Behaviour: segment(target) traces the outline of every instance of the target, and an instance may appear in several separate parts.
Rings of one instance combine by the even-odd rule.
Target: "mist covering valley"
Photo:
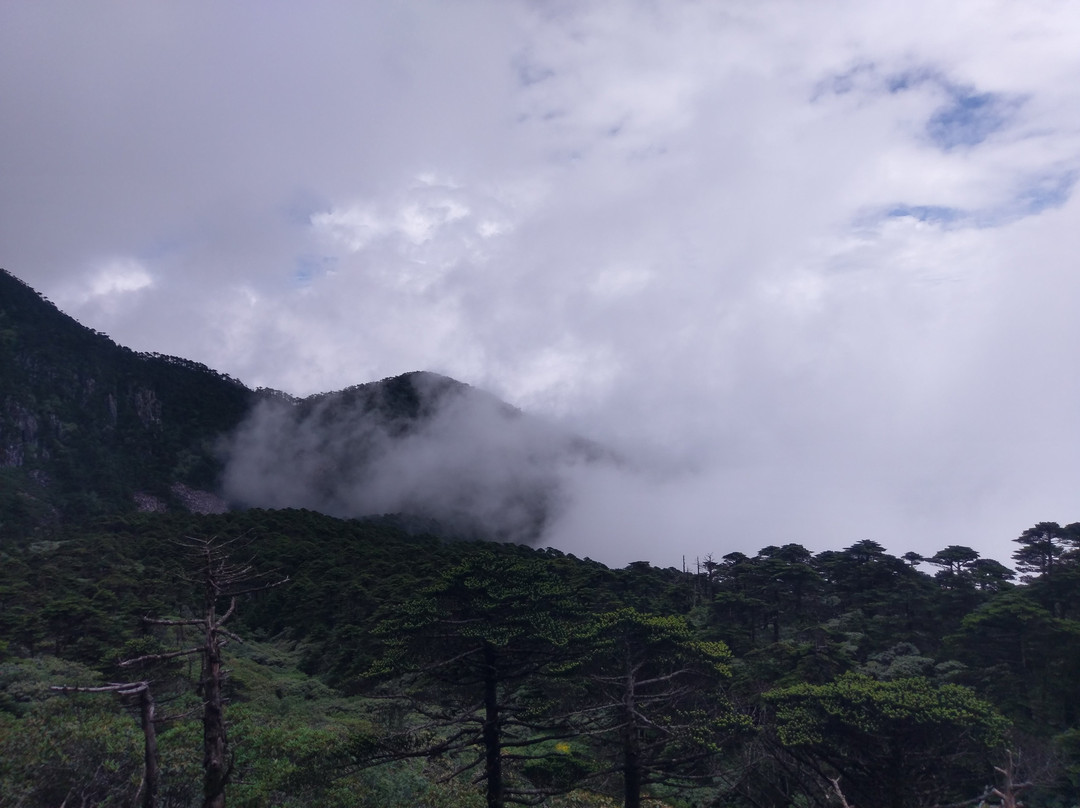
[[[70,318],[14,275],[0,272],[0,357],[6,385],[0,419],[0,495],[8,504],[0,532],[37,528],[60,520],[133,510],[214,511],[230,507],[304,508],[343,518],[392,514],[403,524],[463,538],[482,538],[549,546],[618,566],[642,559],[676,568],[684,560],[796,541],[815,550],[872,537],[894,552],[932,553],[977,530],[983,555],[1006,560],[1017,525],[983,525],[987,514],[955,506],[930,484],[939,468],[926,458],[927,477],[915,488],[893,479],[906,509],[890,508],[873,493],[895,470],[875,460],[875,442],[868,438],[857,452],[823,444],[793,429],[784,432],[784,452],[798,461],[769,470],[756,463],[750,449],[760,435],[746,435],[719,410],[710,415],[726,439],[687,441],[679,422],[695,423],[668,387],[642,384],[648,406],[610,418],[543,417],[509,405],[499,397],[437,373],[417,371],[301,399],[276,390],[252,390],[240,381],[185,358],[133,352]],[[830,457],[812,477],[803,472],[810,454]],[[835,472],[839,466],[863,472],[858,484]],[[1047,511],[1032,510],[1032,522]]]
[[[0,533],[18,535],[64,521],[132,511],[218,512],[228,508],[300,508],[344,518],[391,515],[401,524],[450,537],[544,545],[559,541],[558,533],[590,502],[588,480],[640,476],[623,455],[564,425],[523,412],[491,394],[436,373],[417,371],[300,399],[276,390],[251,390],[240,381],[184,358],[134,352],[75,321],[12,274],[0,271],[0,365],[6,384],[0,408]]]
[[[456,535],[535,544],[567,500],[567,474],[580,464],[613,464],[613,455],[540,419],[530,417],[484,392],[435,373],[413,372],[379,382],[298,400],[282,395],[265,395],[225,442],[224,495],[239,505],[272,508],[306,508],[342,518],[396,513],[439,523]]]

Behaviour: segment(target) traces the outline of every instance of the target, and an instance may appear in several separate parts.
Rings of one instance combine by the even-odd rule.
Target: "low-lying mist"
[[[513,408],[490,395],[437,374],[415,373],[302,400],[270,395],[259,403],[227,443],[224,491],[229,500],[248,507],[307,508],[340,517],[398,514],[437,521],[459,536],[536,544],[566,501],[568,473],[578,465],[600,462],[603,455],[596,447]]]
[[[970,477],[969,466],[995,467],[991,458],[959,450],[968,444],[963,433],[942,433],[932,445],[911,438],[902,454],[893,449],[871,419],[849,423],[844,440],[834,440],[836,431],[790,422],[774,440],[743,418],[716,418],[710,440],[690,409],[663,397],[672,386],[654,386],[657,398],[631,417],[613,415],[571,427],[525,413],[480,390],[433,373],[414,373],[301,400],[267,395],[227,441],[224,493],[236,505],[273,508],[306,508],[344,518],[398,513],[421,528],[429,519],[456,536],[549,546],[618,567],[639,559],[669,567],[737,550],[752,554],[766,546],[795,542],[819,553],[870,537],[897,555],[910,550],[928,555],[966,539],[987,557],[1009,562],[1011,539],[1028,523],[1061,516],[1052,506],[1056,491],[1043,485],[1041,499],[1028,495],[1022,481],[1029,468],[1020,462],[969,491],[946,486],[948,479]],[[1013,500],[988,497],[986,491],[1009,491]]]

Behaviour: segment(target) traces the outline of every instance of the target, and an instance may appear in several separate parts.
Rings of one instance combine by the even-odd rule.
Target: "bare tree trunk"
[[[624,725],[623,734],[623,774],[624,808],[640,808],[641,802],[642,775],[640,753],[640,742],[638,736],[638,726],[635,714],[636,695],[635,688],[635,678],[632,661],[628,656],[626,660],[626,682],[622,708]]]
[[[842,808],[855,808],[851,805],[847,801],[846,797],[840,787],[839,783],[840,777],[835,777],[833,778],[828,778],[836,795],[840,800]]]
[[[142,793],[141,808],[156,808],[160,789],[160,771],[155,722],[156,718],[156,709],[148,680],[139,682],[117,683],[93,687],[63,686],[51,686],[51,690],[62,692],[100,693],[109,692],[124,696],[139,696],[140,722],[144,737],[144,764],[145,768],[143,780],[145,792],[142,785],[134,797]],[[66,798],[61,808],[68,802]]]
[[[143,795],[142,804],[143,808],[156,808],[160,789],[160,772],[155,723],[156,717],[156,707],[148,685],[140,691],[140,707],[141,721],[145,742],[144,760],[145,764],[145,781],[146,789]]]
[[[627,728],[624,741],[623,778],[624,802],[624,808],[640,808],[641,802],[641,765],[635,727],[631,726]]]
[[[225,718],[223,688],[225,672],[222,662],[222,646],[230,639],[240,642],[240,638],[225,628],[224,624],[234,615],[238,596],[262,591],[287,583],[288,577],[267,582],[265,576],[255,573],[251,566],[232,564],[228,558],[229,542],[213,537],[206,539],[187,537],[181,543],[199,561],[205,596],[203,617],[193,619],[143,618],[146,624],[177,627],[196,626],[204,631],[202,645],[175,651],[147,655],[122,661],[121,667],[197,655],[202,659],[202,676],[204,756],[204,808],[225,808],[225,790],[232,772],[232,763],[228,748]],[[219,601],[228,598],[229,607],[219,616],[217,609]]]
[[[1031,786],[1031,782],[1016,782],[1016,763],[1012,750],[1006,750],[1007,762],[1005,768],[994,766],[995,770],[1002,776],[1003,781],[1000,788],[994,788],[989,792],[1001,800],[1001,808],[1017,808],[1022,805],[1019,799],[1019,795],[1021,791]]]
[[[487,786],[487,808],[504,808],[498,700],[495,653],[491,645],[486,645],[484,651],[486,669],[484,687],[485,713],[483,727],[483,739],[485,750],[485,775]]]
[[[222,689],[222,669],[221,650],[213,631],[208,631],[204,659],[203,691],[204,705],[203,721],[204,741],[204,808],[225,808],[225,789],[228,782],[231,767],[227,758],[227,740]]]

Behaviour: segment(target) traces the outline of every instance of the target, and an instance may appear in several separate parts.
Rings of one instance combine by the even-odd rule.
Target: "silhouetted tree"
[[[1023,580],[1028,581],[1037,576],[1052,576],[1060,559],[1066,550],[1066,532],[1057,522],[1041,522],[1027,529],[1014,541],[1022,545],[1020,549],[1014,552],[1013,558],[1017,563],[1017,569],[1024,574]]]
[[[571,724],[585,737],[595,742],[601,757],[614,758],[613,765],[592,776],[619,775],[624,808],[640,808],[643,788],[652,783],[676,784],[686,787],[709,784],[713,775],[706,762],[720,753],[723,742],[749,725],[745,718],[734,713],[719,688],[730,675],[731,653],[723,643],[697,641],[683,618],[648,615],[629,608],[597,616],[575,645],[584,661],[573,673],[585,679],[585,695],[579,709],[571,714]]]
[[[798,685],[767,693],[765,699],[775,707],[776,732],[781,743],[805,768],[809,782],[816,780],[818,790],[842,781],[845,794],[854,804],[892,808],[939,805],[978,793],[990,773],[989,752],[1001,743],[1008,723],[992,706],[964,687],[950,684],[936,685],[921,676],[884,682],[849,673],[824,686]]]
[[[187,537],[180,541],[197,572],[188,580],[202,586],[204,599],[202,617],[190,619],[143,618],[150,625],[199,628],[203,634],[199,645],[175,651],[143,655],[121,662],[121,667],[129,667],[192,655],[200,656],[202,664],[200,687],[203,703],[203,730],[204,808],[225,808],[225,788],[229,783],[233,762],[229,752],[223,692],[225,676],[221,651],[229,640],[243,642],[240,638],[225,627],[225,623],[235,615],[238,597],[281,585],[289,579],[268,580],[266,576],[255,572],[252,564],[234,563],[229,556],[239,540],[221,540],[217,536],[203,539]]]
[[[539,695],[540,683],[558,662],[565,662],[572,626],[584,617],[566,585],[542,562],[482,552],[446,572],[440,580],[400,607],[376,629],[387,638],[386,652],[372,669],[371,674],[399,676],[394,688],[425,721],[409,729],[382,758],[431,756],[444,753],[473,752],[451,777],[481,768],[488,808],[502,808],[507,802],[534,803],[545,790],[508,782],[505,764],[537,758],[526,751],[565,733],[551,732],[554,722],[544,711],[548,703]]]

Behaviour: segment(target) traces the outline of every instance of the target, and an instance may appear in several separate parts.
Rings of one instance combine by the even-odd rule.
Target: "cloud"
[[[907,66],[893,72],[887,72],[874,62],[859,62],[843,71],[826,77],[815,87],[814,96],[816,101],[831,94],[841,96],[852,94],[862,95],[914,93],[938,98],[938,104],[928,117],[924,126],[925,135],[934,146],[946,152],[959,147],[972,147],[981,144],[994,134],[1005,129],[1019,117],[1026,98],[999,92],[981,92],[972,87],[959,84],[935,65]]]
[[[462,536],[534,543],[563,504],[565,472],[575,465],[597,461],[595,449],[542,421],[526,417],[490,396],[434,374],[415,373],[379,383],[300,401],[272,398],[263,399],[226,445],[225,494],[246,506],[309,508],[343,517],[397,514],[436,520]]]
[[[94,312],[98,314],[114,315],[123,308],[130,308],[136,305],[135,294],[153,288],[154,279],[144,264],[138,260],[130,258],[115,258],[97,262],[89,274],[70,282],[58,292],[57,302],[61,307]]]
[[[1049,171],[1045,174],[1032,176],[1026,179],[1015,192],[1014,204],[1019,215],[1037,215],[1048,209],[1060,207],[1069,200],[1078,176],[1076,168],[1067,170]]]
[[[71,313],[134,348],[188,356],[249,382],[305,395],[422,368],[461,378],[611,444],[649,473],[612,470],[581,481],[552,539],[611,561],[674,556],[801,541],[819,550],[873,537],[899,553],[967,542],[1007,559],[1010,538],[1040,518],[1071,522],[1077,475],[1052,449],[1076,440],[1071,346],[1078,335],[1065,303],[1075,297],[1075,179],[1080,168],[1080,20],[1065,4],[909,3],[558,3],[412,1],[274,5],[253,19],[241,5],[208,18],[205,5],[68,7],[62,15],[30,3],[0,9],[0,176],[0,239],[5,267],[58,300],[69,287]],[[91,296],[101,256],[128,256],[154,281],[136,290]]]
[[[153,280],[145,268],[137,261],[129,259],[122,259],[106,262],[91,280],[88,291],[89,297],[99,297],[116,294],[130,293],[144,289],[152,285]]]

